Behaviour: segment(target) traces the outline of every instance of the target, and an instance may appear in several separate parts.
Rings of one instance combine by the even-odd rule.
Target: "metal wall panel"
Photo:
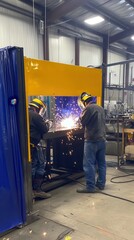
[[[51,32],[50,31],[49,38],[49,60],[55,62],[71,64],[75,65],[75,42],[73,38],[66,37],[62,36],[57,35],[59,34],[55,34]]]
[[[99,47],[93,44],[88,43],[83,41],[80,41],[80,65],[83,66],[93,65],[94,66],[98,66],[102,64],[102,49]]]
[[[38,22],[32,20],[34,20],[35,19],[31,19],[25,16],[23,16],[17,13],[1,7],[0,8],[0,47],[9,46],[18,46],[23,47],[25,56],[33,58],[43,59],[43,44],[42,35],[39,34],[38,26]]]

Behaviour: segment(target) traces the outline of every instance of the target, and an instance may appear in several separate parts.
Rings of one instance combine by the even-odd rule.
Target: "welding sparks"
[[[75,119],[71,116],[66,118],[65,118],[61,120],[61,127],[68,129],[75,128],[76,126],[76,119]]]
[[[77,120],[80,115],[81,111],[78,105],[77,101],[77,97],[59,96],[61,97],[55,97],[55,112],[54,110],[55,127],[57,129],[61,129],[59,128],[68,129],[77,128],[78,126]]]

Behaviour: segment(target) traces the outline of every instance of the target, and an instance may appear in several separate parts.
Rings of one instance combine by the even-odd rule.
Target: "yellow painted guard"
[[[87,92],[94,96],[97,96],[97,103],[101,106],[102,94],[102,70],[100,69],[89,68],[70,65],[57,63],[53,62],[34,59],[26,58],[25,56],[24,60],[25,76],[26,96],[27,108],[28,110],[28,96],[37,96],[41,95],[46,96],[79,96],[83,92]],[[28,137],[29,147],[28,152],[29,158],[29,162],[31,158],[30,155],[30,143],[29,141],[30,137]],[[28,133],[29,136],[29,130]],[[28,116],[28,111],[27,114]],[[29,127],[29,122],[28,125]]]
[[[41,95],[46,96],[78,96],[84,91],[88,92],[89,93],[94,96],[100,97],[101,99],[102,95],[102,73],[101,69],[97,69],[70,65],[40,60],[26,58],[24,59],[25,67],[25,75],[27,90],[27,96],[37,96]]]

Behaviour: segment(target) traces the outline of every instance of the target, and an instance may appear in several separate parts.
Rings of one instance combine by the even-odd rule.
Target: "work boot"
[[[105,186],[102,186],[97,183],[96,182],[96,186],[95,184],[96,188],[98,188],[100,190],[104,190]]]
[[[36,175],[36,178],[32,180],[32,184],[34,196],[34,199],[38,198],[42,199],[46,199],[51,197],[51,194],[45,192],[41,190],[42,180],[42,176],[38,175]]]
[[[34,199],[38,198],[42,199],[46,199],[51,197],[51,194],[44,192],[39,189],[37,190],[33,190],[34,198]]]
[[[95,193],[97,191],[94,189],[90,189],[84,188],[80,188],[76,190],[78,194],[79,193]]]

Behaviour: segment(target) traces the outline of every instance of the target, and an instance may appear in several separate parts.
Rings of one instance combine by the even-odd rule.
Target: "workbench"
[[[45,140],[46,144],[46,148],[47,170],[49,175],[50,173],[50,179],[44,183],[43,188],[44,191],[52,190],[53,189],[71,181],[75,179],[77,179],[84,176],[83,169],[83,161],[84,139],[84,132],[82,128],[76,128],[72,129],[51,129],[48,133],[44,134],[43,139]]]
[[[53,164],[54,169],[55,168],[63,168],[68,169],[73,171],[76,170],[82,170],[83,154],[84,141],[83,137],[84,133],[82,128],[76,128],[72,129],[52,129],[46,134],[44,134],[43,139],[46,140],[46,145],[47,145],[46,149],[47,161],[48,161]]]
[[[128,119],[125,123],[125,121],[123,122],[122,135],[122,158],[121,163],[123,164],[126,162],[124,161],[130,160],[134,161],[134,120],[132,119]]]

